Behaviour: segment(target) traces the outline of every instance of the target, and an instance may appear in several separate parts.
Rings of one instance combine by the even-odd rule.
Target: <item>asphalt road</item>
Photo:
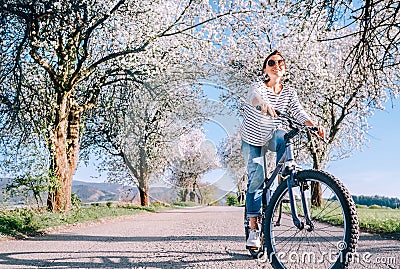
[[[245,248],[245,243],[243,227],[243,208],[231,207],[196,207],[152,213],[146,213],[83,225],[71,226],[56,230],[45,236],[20,240],[6,240],[0,241],[0,268],[213,268],[271,268],[270,264],[251,258]],[[391,268],[400,269],[400,241],[381,238],[380,236],[362,233],[360,239],[358,251],[360,260],[352,264],[350,268]],[[310,264],[309,268],[318,268],[317,265]]]

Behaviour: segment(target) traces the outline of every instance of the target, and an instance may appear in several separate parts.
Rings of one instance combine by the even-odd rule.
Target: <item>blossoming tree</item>
[[[71,188],[72,178],[78,163],[81,135],[87,113],[96,106],[105,87],[119,83],[127,78],[141,84],[161,71],[170,72],[164,67],[163,59],[165,55],[174,56],[176,61],[184,60],[191,61],[201,60],[205,54],[189,53],[195,51],[202,52],[215,48],[211,40],[219,38],[209,29],[225,27],[220,20],[224,17],[243,13],[249,6],[220,4],[212,6],[208,1],[164,1],[88,0],[28,1],[0,0],[1,28],[1,79],[2,83],[0,92],[2,124],[1,131],[4,136],[23,138],[30,137],[34,134],[45,142],[48,157],[50,174],[58,180],[49,191],[47,204],[49,209],[56,211],[71,209]]]

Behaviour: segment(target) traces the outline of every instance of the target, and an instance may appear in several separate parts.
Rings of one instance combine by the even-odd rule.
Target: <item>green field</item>
[[[386,208],[378,206],[372,206],[368,207],[357,205],[357,212],[359,220],[359,225],[361,230],[370,232],[374,233],[378,233],[391,234],[400,240],[400,209],[396,209]]]
[[[367,232],[389,235],[398,239],[400,239],[400,209],[395,209],[374,205],[367,207],[368,206],[357,205],[357,212],[360,230]],[[336,225],[343,225],[343,215],[339,204],[334,201],[323,200],[323,207],[312,207],[310,211],[312,218],[316,219]],[[287,204],[283,209],[285,212],[289,213],[291,208]],[[297,209],[301,212],[301,207]]]
[[[393,209],[379,206],[375,205],[369,207],[365,206],[357,205],[357,212],[359,223],[359,227],[361,231],[383,234],[389,235],[394,237],[400,239],[400,209]],[[336,209],[327,216],[323,216],[321,220],[337,225],[343,224],[342,214],[339,209]],[[314,209],[314,214],[317,215],[318,210]],[[337,206],[336,204],[329,205],[333,208]]]

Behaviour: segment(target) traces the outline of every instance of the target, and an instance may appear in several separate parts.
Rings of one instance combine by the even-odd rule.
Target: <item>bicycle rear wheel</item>
[[[314,170],[299,171],[295,176],[299,183],[292,188],[299,219],[306,224],[302,205],[300,188],[303,188],[312,224],[303,228],[297,228],[293,223],[290,204],[282,202],[288,190],[287,181],[281,182],[271,199],[266,211],[265,219],[266,223],[264,227],[265,245],[270,262],[274,268],[307,268],[316,265],[320,268],[346,268],[355,250],[358,239],[358,222],[355,205],[350,194],[339,180],[325,172]],[[322,204],[315,206],[311,205],[311,194],[313,187],[317,184],[321,187],[322,195]]]

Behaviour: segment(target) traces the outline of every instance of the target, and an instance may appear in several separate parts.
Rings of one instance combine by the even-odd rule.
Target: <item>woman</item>
[[[253,162],[253,159],[263,156],[267,149],[276,153],[276,162],[278,162],[284,153],[285,148],[284,139],[285,131],[279,128],[281,122],[277,117],[275,110],[285,113],[290,114],[299,121],[309,126],[315,126],[308,115],[304,110],[298,99],[296,92],[294,89],[283,86],[282,81],[286,68],[285,61],[280,52],[275,50],[265,59],[262,70],[264,75],[264,80],[253,84],[249,90],[247,96],[247,102],[244,106],[244,119],[241,126],[242,150],[247,165],[248,181],[246,199],[246,211],[250,221],[250,231],[246,246],[252,248],[261,246],[257,224],[257,219],[260,215],[261,201],[264,175],[262,166]],[[318,134],[324,138],[324,128],[318,127]],[[257,106],[261,107],[261,111],[256,109]]]

